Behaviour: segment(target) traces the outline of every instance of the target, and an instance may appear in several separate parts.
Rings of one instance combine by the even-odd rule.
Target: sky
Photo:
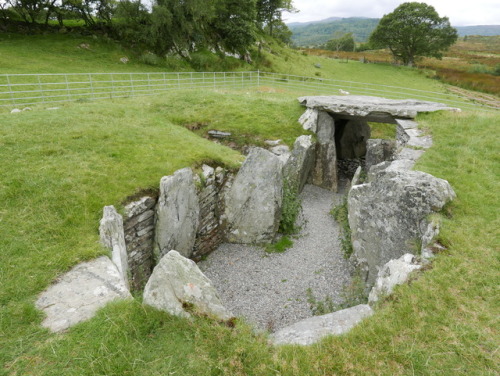
[[[295,22],[300,22],[317,21],[331,17],[357,17],[380,18],[384,15],[391,12],[402,3],[410,1],[411,0],[308,0],[293,0],[294,7],[301,11],[295,14],[284,13],[283,18],[286,23]],[[500,0],[416,0],[415,1],[423,2],[433,6],[441,17],[448,17],[452,26],[491,25],[500,25]]]

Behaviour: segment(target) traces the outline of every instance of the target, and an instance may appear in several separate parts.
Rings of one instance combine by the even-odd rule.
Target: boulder
[[[118,214],[114,206],[105,206],[103,210],[103,217],[100,222],[99,232],[100,234],[100,240],[103,245],[111,251],[112,255],[112,260],[115,264],[128,289],[128,276],[129,268],[122,216]]]
[[[44,312],[47,316],[41,324],[54,332],[60,332],[78,323],[93,317],[98,310],[110,302],[119,299],[133,299],[122,277],[115,264],[107,257],[101,257],[89,262],[81,263],[58,279],[58,281],[41,294],[36,303],[36,307]]]
[[[318,142],[321,143],[326,143],[334,141],[335,133],[336,132],[335,123],[334,119],[326,112],[319,110],[317,118],[317,125],[315,133],[316,133]]]
[[[408,280],[410,273],[421,268],[421,265],[418,264],[414,255],[407,253],[399,258],[391,260],[382,267],[378,273],[377,278],[368,298],[370,304],[377,302],[380,299],[391,294],[395,286],[403,284]]]
[[[353,186],[348,195],[349,224],[352,232],[351,236],[355,258],[360,261],[366,261],[368,270],[368,287],[372,286],[375,281],[379,268],[392,259],[396,259],[405,254],[418,252],[423,238],[422,228],[427,228],[429,214],[440,211],[445,204],[455,197],[455,193],[447,181],[422,172],[392,168],[390,163],[386,168],[369,175],[369,183]]]
[[[315,147],[311,136],[304,135],[297,138],[290,156],[283,170],[284,177],[289,184],[300,193],[306,183],[311,171],[314,167],[315,155]]]
[[[282,164],[278,157],[265,149],[253,148],[250,152],[239,171],[231,187],[226,194],[226,205],[225,214],[227,222],[227,241],[234,243],[252,244],[272,242],[279,227],[281,216],[283,181]]]
[[[365,156],[366,152],[366,143],[371,134],[371,129],[366,121],[362,120],[347,120],[349,121],[336,120],[336,128],[335,132],[337,133],[335,137],[337,150],[337,155],[339,159],[356,159]]]
[[[369,305],[358,305],[343,310],[320,316],[312,317],[298,322],[282,329],[272,335],[270,340],[276,345],[295,344],[302,345],[310,345],[329,335],[340,335],[346,333],[365,318],[371,316],[373,312]]]
[[[375,139],[368,139],[366,145],[366,150],[365,167],[368,172],[371,166],[381,163],[385,161],[389,161],[393,159],[396,153],[397,149],[397,144],[395,140]]]
[[[182,256],[177,251],[172,250],[163,257],[155,268],[144,290],[143,301],[146,304],[167,312],[173,315],[183,317],[190,317],[190,313],[186,310],[193,309],[198,313],[210,315],[222,320],[226,320],[232,317],[231,313],[224,307],[215,289],[212,285],[210,280],[201,272],[195,262]]]
[[[174,175],[163,177],[160,182],[160,192],[156,212],[155,239],[155,253],[158,259],[162,257],[171,250],[175,249],[181,254],[186,257],[190,257],[192,253],[199,221],[199,204],[194,183],[192,170],[188,167],[175,172]]]

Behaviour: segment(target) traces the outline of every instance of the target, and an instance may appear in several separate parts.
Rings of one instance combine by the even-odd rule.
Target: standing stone
[[[366,152],[365,167],[367,172],[371,166],[387,161],[389,161],[393,159],[397,150],[397,145],[395,140],[375,139],[369,139],[366,144]]]
[[[190,313],[185,310],[191,308],[199,313],[212,315],[219,319],[226,320],[232,317],[231,313],[224,307],[215,289],[212,285],[210,280],[201,272],[195,262],[182,256],[177,252],[172,250],[163,257],[155,268],[145,288],[143,299],[144,303],[177,316],[184,317],[190,317]]]
[[[396,259],[406,253],[413,253],[419,251],[423,235],[420,229],[427,228],[427,218],[429,214],[441,210],[445,204],[455,197],[455,193],[447,181],[422,172],[394,169],[389,168],[379,171],[369,183],[353,186],[349,192],[348,200],[349,223],[351,230],[354,255],[359,262],[366,261],[368,269],[368,286],[373,286],[379,269],[391,259]]]
[[[105,206],[103,210],[103,217],[100,222],[99,233],[100,231],[100,240],[102,244],[112,252],[112,259],[119,271],[127,288],[129,287],[128,282],[128,273],[129,269],[127,252],[125,240],[122,215],[118,214],[114,206]]]
[[[227,238],[228,242],[250,244],[271,242],[274,238],[279,226],[281,216],[283,181],[282,164],[278,157],[265,149],[253,148],[244,162],[226,196]]]
[[[297,138],[294,144],[294,147],[288,160],[284,167],[284,178],[288,181],[290,185],[300,193],[306,183],[311,171],[314,167],[315,155],[315,145],[312,141],[312,137],[304,135]]]
[[[308,108],[307,108],[303,115],[299,118],[299,122],[303,127],[303,129],[312,131],[312,132],[316,133],[317,127],[318,115],[318,111],[314,109]]]
[[[318,142],[316,145],[316,156],[314,168],[312,174],[312,184],[332,191],[336,192],[338,188],[337,163],[337,155],[335,141],[323,142],[325,143]]]
[[[155,247],[155,253],[158,259],[162,257],[171,250],[175,249],[181,254],[186,257],[190,257],[194,246],[199,219],[199,204],[194,183],[192,170],[188,167],[175,172],[174,175],[162,177],[160,184],[160,193],[156,210]]]
[[[103,256],[89,262],[81,263],[58,279],[58,281],[41,294],[36,303],[36,307],[47,315],[41,325],[55,332],[60,332],[78,323],[92,318],[98,310],[110,302],[119,299],[133,299],[122,277],[115,264],[107,257]]]

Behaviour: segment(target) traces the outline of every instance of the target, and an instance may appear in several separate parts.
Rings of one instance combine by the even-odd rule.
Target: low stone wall
[[[225,240],[224,231],[224,225],[222,219],[225,208],[225,204],[224,195],[234,178],[232,174],[218,166],[215,170],[212,167],[204,165],[202,175],[204,179],[199,179],[201,187],[198,194],[200,210],[199,217],[199,226],[196,235],[196,239],[191,258],[197,261],[217,248]]]
[[[125,209],[124,231],[130,274],[130,283],[131,289],[137,291],[144,287],[152,272],[154,265],[153,249],[154,243],[155,208],[157,201],[157,197],[144,197],[139,200],[128,204]]]

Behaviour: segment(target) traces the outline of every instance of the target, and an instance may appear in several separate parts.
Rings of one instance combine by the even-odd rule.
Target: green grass
[[[270,244],[266,245],[265,250],[268,253],[282,253],[293,246],[293,242],[288,235],[285,235],[280,238],[277,242]]]
[[[295,99],[299,93],[268,94],[254,91],[208,91],[202,92],[176,91],[161,96],[63,105],[56,111],[46,111],[42,105],[21,114],[0,113],[0,316],[0,375],[329,375],[333,374],[388,375],[495,375],[500,372],[498,321],[499,251],[499,218],[500,164],[497,113],[448,113],[422,116],[418,121],[433,134],[434,145],[419,161],[418,168],[450,181],[458,196],[451,208],[452,217],[444,218],[439,241],[448,247],[419,278],[396,289],[395,294],[380,306],[376,314],[345,336],[329,338],[311,347],[288,346],[279,348],[269,346],[265,336],[252,333],[248,326],[239,321],[234,328],[203,318],[183,320],[141,305],[138,301],[114,303],[101,310],[95,318],[59,335],[51,334],[40,326],[43,315],[34,308],[35,297],[61,274],[77,263],[105,253],[98,243],[97,229],[102,207],[109,204],[120,205],[125,197],[141,189],[157,187],[160,178],[182,167],[213,161],[234,168],[243,160],[238,152],[201,138],[211,128],[233,132],[235,143],[260,143],[265,139],[284,139],[289,146],[302,131],[296,121],[302,110]],[[346,66],[343,74],[360,69],[359,77],[406,82],[415,81],[415,86],[428,87],[429,81],[410,70],[385,67],[375,76],[371,65],[341,64],[333,61],[331,67]],[[52,53],[54,70],[66,68]],[[185,128],[193,124],[206,124],[194,133]],[[303,58],[294,69],[303,69],[311,61]],[[49,59],[40,62],[40,69],[50,71]],[[294,65],[291,51],[289,60],[276,67]],[[102,61],[102,71],[115,68]],[[89,63],[89,70],[99,69],[99,63]],[[21,63],[20,69],[35,70]],[[10,59],[2,57],[1,66]]]

